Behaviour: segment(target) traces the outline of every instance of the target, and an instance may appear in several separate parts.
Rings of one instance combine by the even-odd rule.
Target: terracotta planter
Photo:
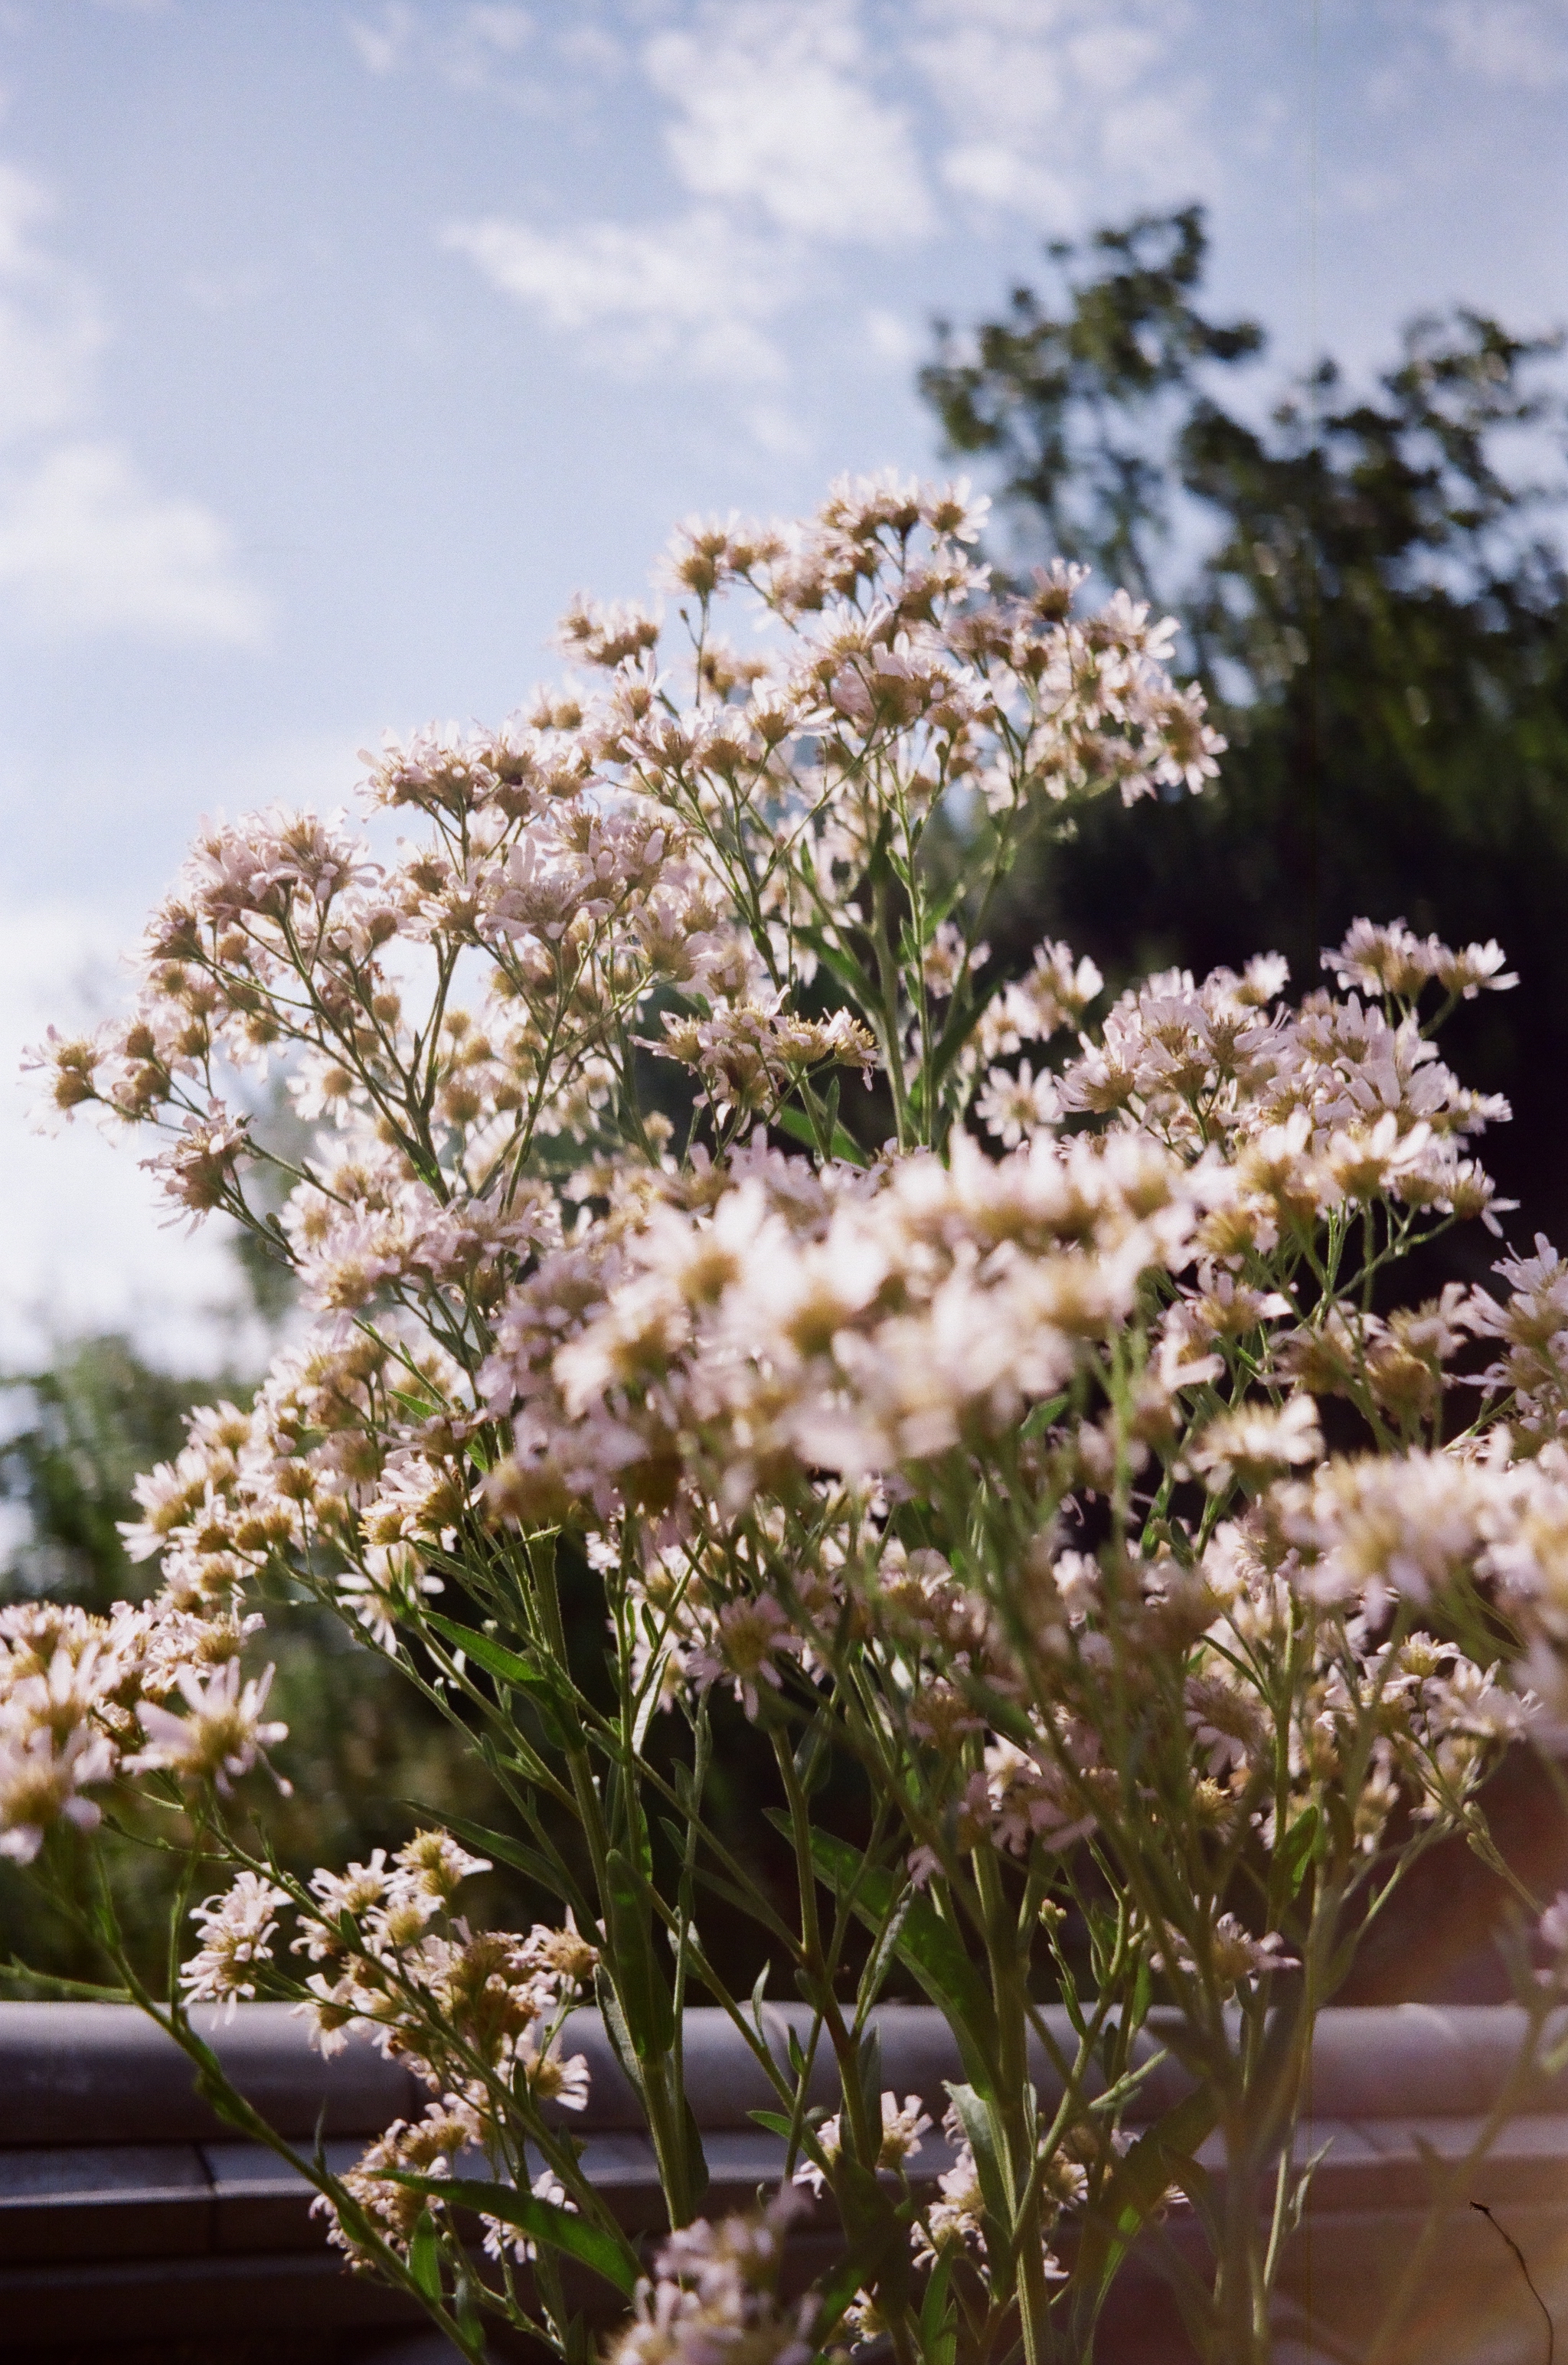
[[[0,2004],[0,2352],[138,2343],[232,2343],[285,2337],[290,2365],[412,2355],[419,2318],[372,2281],[348,2275],[308,2214],[308,2194],[272,2154],[232,2137],[195,2096],[185,2059],[132,2009],[88,2004]],[[1319,2025],[1303,2156],[1329,2143],[1283,2274],[1278,2353],[1282,2360],[1357,2356],[1426,2216],[1431,2160],[1462,2157],[1512,2058],[1519,2021],[1511,2008],[1407,2006],[1330,2011]],[[1568,2326],[1568,2077],[1540,2085],[1448,2215],[1399,2358],[1408,2365],[1534,2365],[1546,2355],[1546,2327],[1503,2240],[1470,2202],[1484,2202],[1523,2250],[1549,2309]],[[331,2165],[345,2167],[392,2118],[421,2110],[424,2090],[364,2043],[322,2064],[286,2007],[256,2004],[208,2030],[236,2083],[274,2124],[309,2146],[319,2117]],[[747,2118],[774,2100],[755,2063],[719,2012],[698,2010],[687,2019],[688,2081],[712,2175],[711,2206],[743,2203],[778,2174],[783,2146]],[[581,2123],[588,2170],[630,2228],[661,2223],[652,2154],[596,2016],[577,2015],[568,2041],[591,2057],[593,2099]],[[1162,2286],[1148,2266],[1134,2263],[1119,2287],[1101,2342],[1103,2365],[1172,2365],[1188,2354]],[[941,2112],[958,2057],[937,2013],[890,2006],[879,2015],[885,2084]],[[1180,2091],[1180,2074],[1166,2063],[1145,2088],[1139,2108],[1150,2115]],[[822,2223],[803,2235],[802,2271],[832,2250],[832,2226]],[[948,2163],[942,2140],[928,2136],[918,2168],[933,2174]],[[831,2068],[823,2064],[821,2100],[837,2100]]]

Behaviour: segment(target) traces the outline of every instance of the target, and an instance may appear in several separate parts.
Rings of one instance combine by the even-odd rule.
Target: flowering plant
[[[308,1317],[248,1410],[200,1412],[180,1458],[140,1482],[133,1549],[162,1560],[162,1591],[106,1620],[32,1605],[0,1618],[0,1847],[64,1891],[106,1803],[134,1787],[184,1821],[199,1943],[155,2001],[124,1959],[106,1889],[97,1926],[125,1983],[185,2044],[234,2123],[280,2143],[224,2081],[190,2007],[258,1993],[296,2000],[325,2052],[361,2028],[419,2070],[433,2099],[341,2180],[305,2161],[348,2255],[414,2291],[470,2357],[496,2316],[577,2355],[564,2261],[636,2296],[617,2358],[796,2359],[882,2337],[899,2359],[1084,2356],[1130,2242],[1184,2199],[1212,2242],[1212,2279],[1164,2242],[1205,2353],[1265,2356],[1271,2278],[1303,2186],[1289,2156],[1314,2018],[1344,1977],[1357,1928],[1439,1834],[1489,1846],[1476,1796],[1506,1743],[1568,1700],[1568,1267],[1549,1250],[1501,1263],[1506,1300],[1453,1284],[1415,1309],[1389,1297],[1390,1269],[1462,1218],[1498,1219],[1472,1138],[1507,1109],[1461,1086],[1431,1039],[1456,1001],[1512,985],[1499,954],[1359,922],[1298,1006],[1279,959],[1104,994],[1094,966],[1047,942],[1020,976],[992,960],[983,936],[1022,841],[1093,796],[1200,789],[1221,745],[1166,668],[1173,630],[1123,596],[1080,618],[1070,568],[992,597],[966,491],[846,482],[799,529],[687,526],[666,560],[679,654],[652,612],[577,602],[562,635],[588,686],[545,693],[497,733],[430,730],[373,759],[365,800],[419,832],[378,851],[337,820],[275,812],[207,832],[151,928],[130,1020],[41,1052],[54,1102],[162,1133],[155,1165],[179,1206],[249,1224],[294,1265]],[[297,1879],[242,1810],[280,1729],[241,1662],[280,1575],[351,1620],[481,1751],[510,1808],[505,1830],[421,1830],[396,1855]],[[682,2089],[682,2009],[699,1992],[722,2008],[776,2094],[782,2191],[758,2217],[705,2223],[702,2146]],[[650,2274],[588,2178],[566,2116],[587,2099],[567,2014],[594,2001],[644,2114],[673,2228]],[[711,1812],[715,1700],[728,1692],[765,1739],[795,1879],[790,1914]],[[896,1981],[946,2014],[962,2060],[938,2156],[924,2111],[881,2090],[872,2009]],[[743,1915],[806,2006],[785,2051],[708,1944],[712,1914]],[[804,2302],[779,2293],[780,2246],[808,2188],[837,2210],[848,2262]],[[527,1934],[473,1928],[457,1892],[494,1859],[523,1870],[560,1909]],[[291,1164],[239,1092],[276,1059],[317,1146]],[[1188,2073],[1187,2099],[1129,2142],[1153,2026]],[[847,1765],[872,1801],[856,1848],[818,1824],[812,1799]],[[589,1596],[609,1639],[592,1671],[569,1652],[564,1588]],[[1481,1339],[1496,1356],[1457,1417],[1461,1351]],[[835,2065],[839,2109],[810,2105],[816,2062]],[[748,604],[762,629],[739,644],[720,624]],[[462,2243],[457,2206],[483,2219],[482,2256]]]

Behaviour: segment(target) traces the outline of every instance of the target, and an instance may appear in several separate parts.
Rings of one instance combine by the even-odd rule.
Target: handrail
[[[371,2365],[368,2328],[417,2325],[398,2296],[342,2270],[287,2165],[225,2129],[196,2094],[188,2059],[133,2008],[87,2003],[0,2003],[0,2352],[92,2340],[109,2360],[114,2338],[234,2337],[261,2330],[353,2336],[355,2365]],[[1349,2357],[1425,2219],[1434,2164],[1462,2160],[1517,2054],[1522,2017],[1509,2006],[1331,2009],[1318,2021],[1299,2158],[1327,2145],[1282,2281],[1282,2301],[1301,2325],[1333,2326],[1332,2356]],[[1549,2306],[1568,2326],[1568,2074],[1537,2082],[1489,2160],[1452,2207],[1404,2359],[1436,2365],[1535,2359],[1543,2329],[1506,2246],[1470,2202],[1484,2202],[1524,2250]],[[233,2082],[278,2128],[309,2146],[319,2124],[331,2167],[340,2171],[395,2117],[419,2113],[428,2097],[405,2068],[362,2037],[325,2062],[286,2006],[255,2004],[200,2020]],[[741,2205],[781,2170],[783,2146],[748,2116],[775,2100],[751,2051],[720,2012],[694,2009],[686,2019],[688,2087],[713,2174],[712,2207]],[[572,2127],[585,2138],[584,2166],[632,2231],[654,2230],[661,2221],[655,2166],[633,2098],[594,2012],[574,2014],[564,2041],[590,2057],[591,2099]],[[922,2006],[886,2006],[878,2015],[884,2083],[940,2113],[959,2060],[941,2015]],[[1134,2265],[1097,2349],[1103,2365],[1172,2365],[1183,2353],[1170,2305],[1148,2270]],[[1182,2073],[1169,2058],[1145,2081],[1134,2115],[1151,2116],[1182,2091]],[[765,2026],[780,2055],[800,2007],[767,2008]],[[949,2146],[931,2134],[917,2167],[932,2175],[950,2163]],[[813,2099],[837,2102],[831,2063],[822,2064]]]

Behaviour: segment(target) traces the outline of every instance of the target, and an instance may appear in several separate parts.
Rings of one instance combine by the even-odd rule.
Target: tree
[[[1214,321],[1199,308],[1206,246],[1202,210],[1192,207],[1049,248],[1051,297],[1017,287],[1004,314],[959,339],[945,324],[921,384],[951,450],[989,459],[1021,550],[1071,557],[1173,608],[1231,746],[1215,790],[1134,819],[1104,802],[1087,813],[1076,839],[1020,869],[1015,926],[1031,939],[1047,919],[1114,976],[1172,962],[1202,970],[1267,943],[1286,953],[1303,985],[1315,981],[1319,953],[1359,911],[1456,937],[1499,937],[1523,981],[1520,993],[1463,1013],[1455,1037],[1468,1074],[1509,1096],[1521,1121],[1487,1146],[1498,1179],[1522,1204],[1519,1230],[1568,1230],[1568,1110],[1553,1086],[1568,1053],[1568,575],[1545,530],[1557,490],[1520,473],[1561,432],[1565,409],[1545,369],[1561,341],[1520,336],[1471,310],[1407,325],[1396,364],[1361,396],[1327,359],[1258,420],[1227,408],[1216,389],[1265,346],[1257,323]]]

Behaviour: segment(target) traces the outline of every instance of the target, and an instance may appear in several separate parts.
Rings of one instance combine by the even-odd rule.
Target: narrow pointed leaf
[[[421,2212],[414,2231],[409,2253],[409,2270],[417,2287],[425,2299],[439,2303],[442,2295],[441,2253],[432,2214],[428,2204]]]
[[[586,2264],[630,2298],[642,2271],[635,2253],[625,2238],[556,2204],[507,2184],[469,2180],[425,2178],[399,2173],[393,2180],[518,2228],[526,2237]],[[420,2222],[422,2226],[430,2216],[427,2210]]]
[[[833,1123],[829,1138],[833,1157],[863,1169],[868,1163],[867,1155],[836,1118]],[[803,1112],[792,1107],[780,1109],[777,1120],[781,1129],[807,1148],[816,1148],[817,1138],[809,1118]]]
[[[991,2083],[987,2057],[994,2050],[994,2012],[986,1984],[966,1953],[958,1933],[937,1913],[929,1898],[917,1894],[911,1903],[894,1949],[932,2001],[941,2008],[958,2042],[969,2080],[981,2093],[990,2094]],[[812,1854],[820,1877],[834,1893],[848,1898],[857,1914],[875,1933],[884,1929],[896,1909],[902,1886],[887,1869],[868,1865],[856,1850],[825,1832],[812,1829]]]
[[[607,1860],[608,1911],[610,1922],[610,1955],[616,1967],[616,1988],[633,2049],[642,2062],[667,2057],[675,2042],[674,2002],[670,1981],[655,1952],[644,1885],[624,1852],[612,1849]]]

